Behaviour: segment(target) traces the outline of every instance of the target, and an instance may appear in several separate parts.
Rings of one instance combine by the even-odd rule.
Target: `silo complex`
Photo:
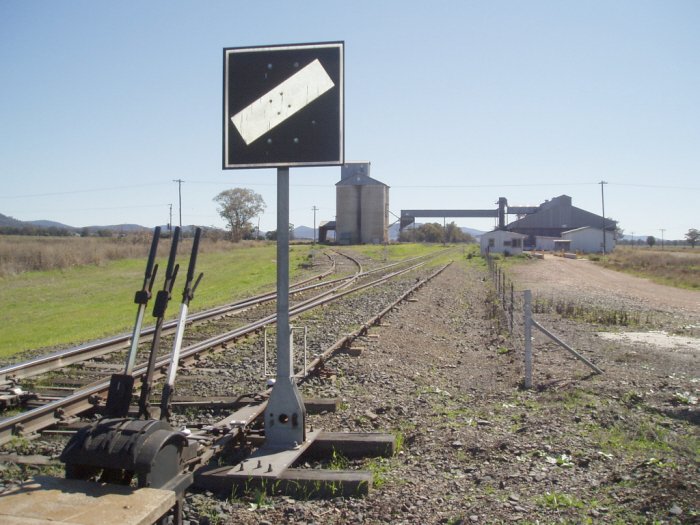
[[[336,241],[341,244],[383,243],[388,241],[389,187],[369,176],[370,162],[350,162],[341,167],[341,179],[336,185]]]

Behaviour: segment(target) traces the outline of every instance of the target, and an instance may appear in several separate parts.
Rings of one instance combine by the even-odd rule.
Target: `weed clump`
[[[533,301],[532,308],[533,313],[547,314],[551,314],[555,313],[564,318],[605,326],[622,326],[626,327],[635,326],[640,326],[646,324],[651,324],[650,314],[639,312],[632,312],[621,309],[613,309],[582,304],[568,299],[550,299],[538,298]]]

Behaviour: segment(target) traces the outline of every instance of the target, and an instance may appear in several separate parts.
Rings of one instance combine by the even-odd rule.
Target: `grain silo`
[[[383,243],[388,241],[389,186],[369,177],[370,162],[352,162],[344,164],[341,168],[341,179],[336,185],[336,241],[341,244]]]

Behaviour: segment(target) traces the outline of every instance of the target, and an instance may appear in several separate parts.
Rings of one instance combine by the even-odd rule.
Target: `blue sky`
[[[177,224],[177,179],[183,179],[183,223],[222,226],[213,198],[220,191],[241,185],[261,194],[269,207],[259,222],[262,230],[275,229],[275,170],[221,170],[222,49],[226,47],[345,40],[345,160],[370,160],[372,176],[390,186],[390,210],[414,208],[493,208],[498,197],[505,196],[512,205],[538,204],[560,194],[572,195],[574,206],[601,213],[601,180],[605,180],[606,215],[619,221],[626,233],[682,238],[689,228],[700,226],[700,1],[436,1],[432,2],[366,1],[78,1],[0,0],[0,213],[24,220],[51,219],[75,226],[137,223],[148,227],[167,222],[170,203]],[[291,169],[290,220],[297,225],[313,223],[312,206],[320,207],[316,220],[333,219],[339,168]],[[493,220],[461,219],[458,224],[488,230]]]

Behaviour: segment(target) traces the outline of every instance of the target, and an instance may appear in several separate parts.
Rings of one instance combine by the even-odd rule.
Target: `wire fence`
[[[486,254],[486,259],[490,275],[494,285],[495,291],[495,295],[493,303],[494,308],[500,309],[501,313],[494,316],[505,324],[511,336],[514,336],[514,330],[516,326],[516,312],[521,311],[523,307],[519,306],[522,302],[515,292],[515,287],[513,281],[509,279],[500,262],[490,254]]]
[[[523,378],[523,387],[532,389],[533,357],[532,344],[533,340],[532,329],[534,327],[549,340],[565,350],[571,355],[582,362],[597,374],[603,373],[600,369],[556,335],[532,318],[533,308],[532,295],[530,290],[515,292],[515,286],[513,282],[507,275],[502,264],[490,254],[486,254],[486,259],[489,273],[494,285],[494,294],[490,301],[492,308],[492,317],[498,322],[502,332],[507,329],[513,346],[518,353],[522,348]]]

